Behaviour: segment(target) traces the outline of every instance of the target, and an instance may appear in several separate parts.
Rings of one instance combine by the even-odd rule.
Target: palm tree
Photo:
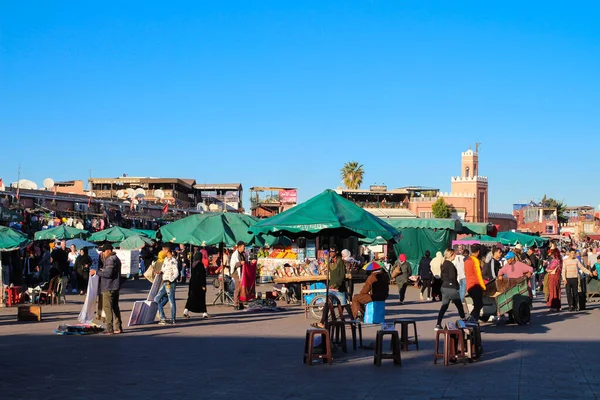
[[[364,170],[362,165],[355,161],[346,162],[341,170],[341,175],[344,186],[348,189],[358,189],[361,185],[363,180]]]

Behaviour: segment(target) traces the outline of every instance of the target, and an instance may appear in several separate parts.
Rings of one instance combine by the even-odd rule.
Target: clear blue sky
[[[339,171],[345,161],[356,160],[365,165],[364,185],[385,183],[390,187],[421,185],[450,190],[450,176],[459,174],[460,152],[480,141],[480,172],[490,179],[490,211],[510,212],[512,203],[541,198],[544,193],[573,205],[600,203],[600,186],[595,183],[599,167],[600,89],[600,6],[598,2],[511,1],[496,2],[468,1],[240,1],[140,2],[14,1],[0,1],[0,125],[1,149],[0,177],[6,182],[16,181],[18,164],[22,163],[22,177],[41,183],[46,176],[56,180],[87,179],[89,168],[96,177],[111,177],[126,173],[133,176],[191,177],[202,183],[241,182],[245,187],[271,185],[298,186],[300,201],[340,184]]]

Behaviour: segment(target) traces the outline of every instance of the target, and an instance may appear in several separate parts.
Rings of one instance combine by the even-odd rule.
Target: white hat
[[[524,247],[520,244],[518,244],[515,246],[515,250],[516,249],[522,250],[523,248]]]

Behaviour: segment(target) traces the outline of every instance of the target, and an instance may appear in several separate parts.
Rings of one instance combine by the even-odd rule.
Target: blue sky
[[[512,203],[538,199],[545,193],[573,205],[600,203],[600,187],[594,183],[600,158],[596,155],[600,124],[600,6],[597,2],[509,1],[502,2],[394,1],[252,1],[136,2],[0,1],[0,134],[2,145],[0,176],[5,182],[16,181],[18,164],[22,164],[22,177],[41,183],[46,176],[56,180],[87,179],[90,169],[95,177],[111,177],[126,173],[133,176],[190,177],[201,183],[241,182],[245,186],[298,186],[300,201],[341,184],[339,172],[345,161],[358,160],[365,168],[364,186],[376,183],[396,187],[418,185],[450,190],[450,176],[460,174],[460,153],[480,141],[480,172],[490,179],[490,211],[510,212]]]

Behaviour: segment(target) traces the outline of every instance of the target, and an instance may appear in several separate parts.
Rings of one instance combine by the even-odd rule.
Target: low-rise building
[[[219,211],[223,211],[243,213],[244,212],[242,200],[243,190],[241,183],[232,183],[230,184],[196,184],[193,186],[194,194],[196,201],[196,207],[198,210],[218,212]]]
[[[276,215],[293,207],[297,204],[297,188],[287,187],[250,187],[251,215],[260,218],[267,218]]]
[[[547,207],[533,203],[527,204],[513,204],[513,215],[517,222],[517,229],[522,232],[536,233],[542,235],[558,235],[559,233],[558,211],[556,207]]]

